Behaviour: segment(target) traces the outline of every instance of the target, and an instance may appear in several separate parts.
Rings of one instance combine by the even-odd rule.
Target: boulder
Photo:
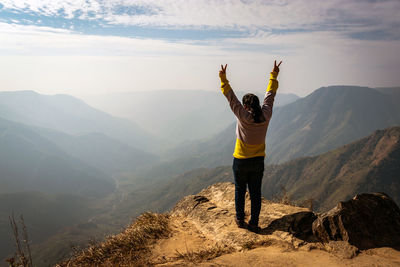
[[[357,195],[351,200],[344,202],[340,202],[336,207],[329,211],[320,215],[312,224],[312,229],[315,236],[322,242],[326,243],[330,241],[347,241],[352,245],[360,249],[364,249],[389,246],[392,247],[400,247],[400,209],[392,199],[387,195],[383,193],[372,193],[370,194],[363,194]]]

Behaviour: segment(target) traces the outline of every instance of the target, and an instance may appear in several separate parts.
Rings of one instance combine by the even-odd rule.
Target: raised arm
[[[274,67],[271,73],[270,72],[270,77],[265,96],[263,103],[262,110],[263,110],[267,120],[271,119],[274,100],[279,84],[277,78],[280,70],[279,68],[282,62],[281,60],[277,66],[276,61],[275,59],[274,63]]]
[[[248,115],[248,113],[243,106],[239,100],[238,100],[231,87],[228,80],[227,81],[226,75],[227,63],[225,66],[221,65],[221,70],[219,71],[219,75],[221,82],[221,90],[224,95],[227,99],[233,112],[238,119],[243,120],[247,119]]]

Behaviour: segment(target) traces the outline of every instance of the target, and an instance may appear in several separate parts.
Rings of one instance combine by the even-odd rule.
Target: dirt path
[[[209,262],[205,262],[197,265],[198,266],[239,266],[243,267],[252,266],[313,266],[318,267],[322,266],[326,267],[341,266],[352,266],[356,267],[363,266],[382,266],[391,267],[400,266],[400,252],[390,248],[381,248],[368,250],[360,253],[359,255],[352,259],[344,259],[318,249],[307,251],[295,250],[297,251],[287,251],[286,249],[272,246],[270,247],[262,247],[247,251],[233,253],[216,258]]]

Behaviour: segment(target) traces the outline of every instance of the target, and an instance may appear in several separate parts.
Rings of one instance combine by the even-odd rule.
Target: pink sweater
[[[237,124],[236,131],[237,139],[233,156],[240,159],[249,158],[260,156],[265,156],[265,141],[267,130],[272,114],[274,100],[278,86],[277,73],[272,72],[269,84],[262,105],[262,111],[265,121],[259,123],[255,123],[252,114],[244,108],[241,102],[237,98],[227,81],[222,84],[221,88],[230,105],[231,109],[237,118]]]

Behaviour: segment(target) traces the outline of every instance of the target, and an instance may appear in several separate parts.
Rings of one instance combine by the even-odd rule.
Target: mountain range
[[[95,214],[100,212],[96,205],[100,200],[113,195],[116,189],[116,183],[112,176],[73,156],[61,148],[57,142],[53,142],[38,133],[43,129],[7,120],[0,118],[0,230],[0,259],[4,258],[14,250],[8,217],[14,214],[18,217],[22,213],[29,228],[30,239],[34,244],[42,242],[59,231],[63,228],[88,219]]]
[[[79,135],[91,133],[100,133],[105,134],[112,138],[130,145],[135,148],[148,150],[152,147],[157,146],[157,139],[155,138],[131,121],[115,117],[88,105],[81,100],[69,95],[45,95],[37,93],[33,91],[11,91],[9,92],[0,92],[0,117],[10,120],[28,125],[51,129],[73,135]]]
[[[120,141],[114,139],[103,133],[90,133],[79,135],[72,135],[49,129],[39,128],[35,127],[35,131],[42,136],[55,144],[68,154],[97,169],[111,176],[116,175],[122,172],[132,172],[138,168],[149,167],[158,163],[160,157],[155,155],[133,147]]]
[[[46,193],[74,193],[82,195],[102,196],[113,191],[115,186],[113,180],[109,177],[91,166],[84,163],[65,152],[56,144],[43,137],[29,127],[18,123],[6,120],[0,118],[0,193],[9,193],[29,191],[38,191]]]
[[[267,137],[267,151],[271,162],[283,162],[287,160],[308,155],[316,155],[330,150],[368,135],[373,131],[395,125],[400,125],[400,96],[394,88],[392,93],[365,87],[347,86],[332,86],[318,89],[308,96],[275,111],[270,123],[270,130]]]
[[[400,124],[400,88],[387,88],[375,89],[366,87],[346,86],[331,86],[317,89],[312,94],[281,107],[275,107],[273,113],[267,133],[266,144],[266,163],[281,163],[299,157],[315,155],[323,153],[368,135],[375,130]],[[232,123],[224,130],[210,138],[185,143],[172,149],[168,153],[170,157],[170,166],[178,166],[179,171],[184,166],[190,166],[185,170],[189,170],[195,167],[214,167],[222,165],[231,164],[235,140],[235,123]]]

